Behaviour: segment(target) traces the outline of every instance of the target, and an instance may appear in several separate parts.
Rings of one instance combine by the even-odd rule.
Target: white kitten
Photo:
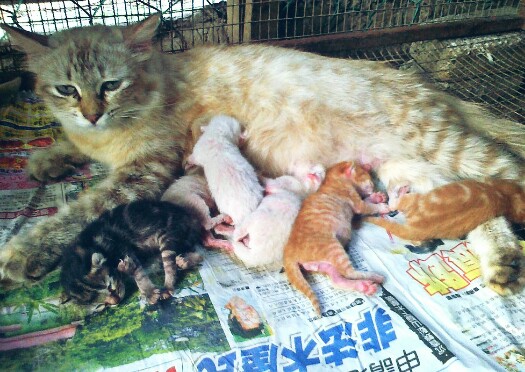
[[[189,164],[202,166],[212,196],[220,212],[229,215],[236,226],[247,216],[256,209],[263,197],[263,188],[259,183],[256,173],[253,167],[242,155],[238,147],[241,136],[241,130],[239,122],[231,117],[221,115],[213,118],[207,126],[203,128],[203,133],[195,145],[192,154],[188,159]]]
[[[291,230],[292,226],[301,206],[302,202],[308,191],[302,182],[292,176],[282,176],[278,178],[266,180],[266,195],[255,211],[251,214],[239,225],[235,228],[232,239],[233,253],[248,267],[265,266],[271,269],[278,269],[282,266],[283,250]]]

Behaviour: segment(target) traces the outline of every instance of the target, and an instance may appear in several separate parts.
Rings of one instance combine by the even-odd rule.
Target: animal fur
[[[390,201],[390,208],[404,213],[406,220],[406,224],[401,224],[381,218],[367,218],[364,220],[383,227],[393,234],[405,239],[418,242],[436,238],[455,239],[463,237],[478,226],[489,220],[499,216],[503,216],[512,222],[519,224],[525,224],[525,191],[516,181],[488,179],[483,182],[472,180],[464,180],[448,184],[435,189],[425,194],[410,193],[402,195]]]
[[[202,166],[212,196],[220,212],[229,216],[235,225],[240,223],[257,208],[263,197],[263,188],[260,184],[256,173],[253,167],[241,153],[238,146],[241,136],[241,130],[240,123],[232,117],[218,116],[213,118],[207,126],[203,129],[203,133],[195,145],[192,154],[188,160],[190,164]]]
[[[40,181],[59,178],[78,165],[94,159],[106,164],[111,171],[108,178],[52,217],[41,221],[26,234],[13,237],[0,251],[0,278],[3,286],[38,280],[59,264],[63,248],[69,245],[86,225],[105,211],[136,199],[159,198],[181,170],[181,161],[188,134],[198,137],[202,126],[218,114],[232,116],[244,125],[247,135],[244,152],[251,163],[269,178],[291,173],[302,162],[328,167],[346,159],[374,161],[381,179],[382,170],[394,175],[407,175],[407,185],[472,178],[495,177],[513,179],[523,184],[525,159],[521,144],[525,141],[525,127],[495,119],[483,109],[450,96],[424,83],[415,75],[393,69],[383,63],[333,58],[260,44],[227,47],[208,46],[173,55],[158,53],[152,41],[160,17],[155,16],[126,27],[95,26],[61,31],[49,36],[38,35],[3,25],[14,45],[28,53],[28,69],[38,76],[36,90],[62,125],[68,140],[34,155],[29,161],[27,172]],[[505,220],[498,217],[477,228],[471,238],[480,257],[483,279],[489,287],[503,294],[519,292],[525,284],[525,262],[522,251]],[[505,130],[513,136],[502,135]]]
[[[383,279],[382,275],[355,271],[346,252],[345,247],[351,239],[351,221],[354,213],[365,214],[381,213],[389,210],[387,204],[373,204],[363,201],[361,197],[370,195],[373,191],[371,178],[366,171],[352,162],[341,162],[332,167],[327,171],[325,179],[318,191],[308,196],[305,200],[294,223],[287,243],[284,248],[284,254],[283,259],[285,272],[291,284],[309,298],[317,314],[321,316],[321,307],[317,297],[305,278],[301,270],[322,272],[329,275],[336,286],[370,295],[374,294],[378,288],[377,284],[382,283]]]

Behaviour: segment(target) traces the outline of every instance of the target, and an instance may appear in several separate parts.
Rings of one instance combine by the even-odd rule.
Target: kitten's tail
[[[290,283],[294,287],[305,295],[311,302],[318,316],[321,316],[321,309],[319,301],[315,293],[305,278],[298,262],[285,262],[284,265],[285,272],[287,276]]]
[[[385,228],[389,232],[403,239],[411,241],[423,241],[436,238],[438,237],[431,236],[427,230],[423,230],[411,227],[401,224],[387,220],[387,219],[375,217],[367,217],[362,220]]]

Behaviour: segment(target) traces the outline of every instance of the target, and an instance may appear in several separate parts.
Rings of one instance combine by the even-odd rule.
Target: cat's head
[[[125,294],[125,286],[117,269],[110,266],[107,260],[101,252],[92,252],[78,245],[64,254],[60,280],[64,291],[63,298],[64,301],[72,300],[76,303],[82,305],[88,305],[92,306],[93,310],[101,310],[108,306],[116,305],[122,300]]]
[[[361,196],[364,197],[370,195],[374,190],[374,184],[368,169],[352,161],[348,161],[344,162],[341,162],[333,166],[327,171],[326,178],[329,179],[336,179],[345,182],[354,186]]]
[[[28,59],[28,70],[37,75],[36,91],[44,100],[62,124],[70,130],[98,130],[132,124],[139,118],[146,117],[152,108],[160,104],[161,95],[159,89],[161,78],[150,64],[151,57],[155,52],[152,39],[159,20],[159,16],[153,16],[142,22],[126,27],[113,27],[98,25],[61,31],[49,36],[45,36],[4,25],[0,25],[8,34],[15,47],[27,53]]]

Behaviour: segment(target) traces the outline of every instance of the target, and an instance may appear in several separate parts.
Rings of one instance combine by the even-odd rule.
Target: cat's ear
[[[95,252],[97,253],[93,253],[92,258],[92,269],[98,269],[105,263],[106,259],[101,253]]]
[[[355,165],[352,163],[351,163],[347,165],[344,170],[345,176],[349,178],[353,178],[354,177],[356,172]]]
[[[46,36],[20,29],[4,24],[0,24],[0,28],[1,28],[8,34],[11,41],[15,48],[21,50],[26,53],[29,57],[41,55],[49,52],[48,41],[48,37]]]
[[[144,59],[149,58],[150,53],[153,48],[153,37],[155,36],[155,32],[160,22],[161,14],[157,14],[153,15],[138,23],[129,26],[123,29],[123,36],[125,44],[134,52],[144,57]]]

